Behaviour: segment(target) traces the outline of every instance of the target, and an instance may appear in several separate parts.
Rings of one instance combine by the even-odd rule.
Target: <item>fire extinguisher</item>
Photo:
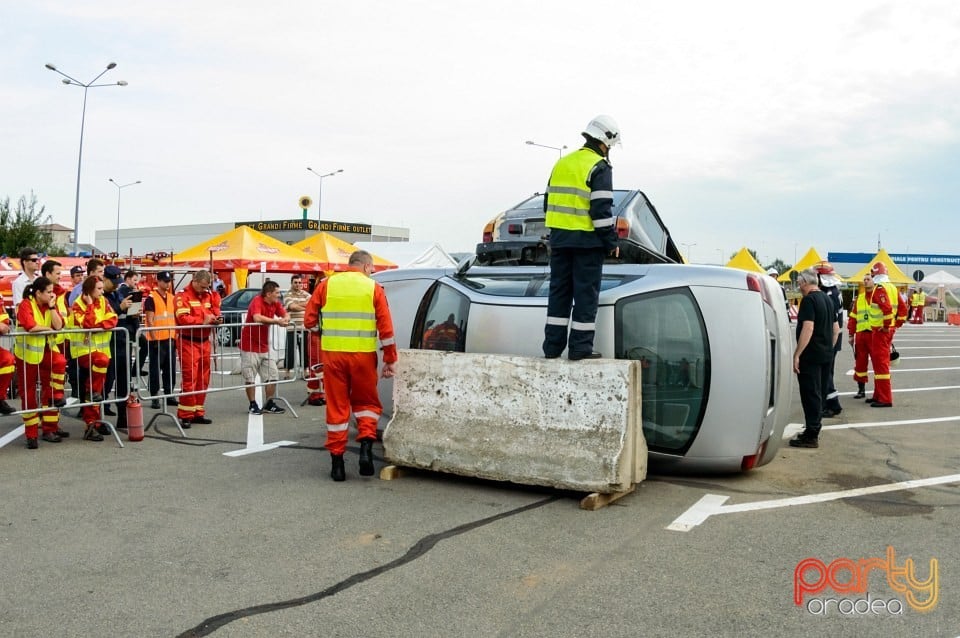
[[[136,393],[131,391],[126,404],[127,428],[128,440],[134,442],[142,441],[144,438],[143,413],[142,406]]]

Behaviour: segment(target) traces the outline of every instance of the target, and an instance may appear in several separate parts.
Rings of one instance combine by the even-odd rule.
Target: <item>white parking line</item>
[[[731,497],[721,495],[707,494],[668,526],[666,530],[686,532],[701,524],[711,516],[818,503],[866,495],[897,491],[950,483],[960,483],[960,473],[938,477],[912,480],[840,491],[730,505],[722,505]]]
[[[960,346],[906,346],[902,347],[897,348],[898,351],[903,350],[921,349],[925,350],[940,349],[960,349]]]
[[[936,359],[955,359],[960,358],[960,355],[934,355],[930,356],[915,356],[905,357],[901,356],[899,361],[913,360]]]
[[[822,426],[821,430],[834,430],[851,429],[905,425],[911,425],[937,423],[942,423],[956,421],[960,421],[960,415],[955,416],[928,418],[870,422],[829,425]],[[801,423],[790,423],[785,426],[783,434],[784,439],[790,438],[804,429],[805,425]]]

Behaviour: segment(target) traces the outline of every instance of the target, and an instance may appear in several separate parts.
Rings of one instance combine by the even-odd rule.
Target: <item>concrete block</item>
[[[382,437],[387,461],[399,465],[495,480],[592,492],[611,493],[625,490],[646,477],[647,451],[641,428],[640,366],[638,362],[608,359],[586,360],[575,362],[493,354],[453,353],[417,350],[401,350],[394,385],[394,414]]]

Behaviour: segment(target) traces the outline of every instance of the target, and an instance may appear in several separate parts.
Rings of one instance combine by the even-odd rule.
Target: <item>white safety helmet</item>
[[[603,143],[610,148],[620,143],[621,139],[619,126],[612,117],[605,115],[598,115],[589,122],[582,134],[587,137],[592,138]]]
[[[766,271],[767,276],[768,275],[774,277],[779,277],[779,273],[777,269],[772,267]]]

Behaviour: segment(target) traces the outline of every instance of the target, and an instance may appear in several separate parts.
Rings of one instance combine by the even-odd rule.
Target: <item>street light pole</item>
[[[53,64],[47,63],[44,67],[61,75],[66,79],[61,80],[64,84],[82,87],[84,91],[78,159],[78,165],[75,200],[74,241],[74,255],[78,254],[79,222],[79,200],[82,157],[83,137],[88,89],[104,86],[126,86],[127,82],[122,80],[115,83],[99,84],[93,84],[108,71],[116,67],[116,63],[111,62],[94,79],[87,83],[83,83],[57,69]]]
[[[122,189],[131,186],[142,183],[140,180],[122,185],[118,184],[112,177],[107,179],[118,188],[117,220],[116,233],[116,252],[119,257],[119,248],[120,215],[120,193]]]
[[[320,185],[318,195],[318,200],[317,204],[318,212],[318,222],[321,218],[322,187],[323,179],[343,172],[343,169],[338,169],[335,171],[325,174],[320,174],[315,171],[310,167],[307,167],[307,170],[320,178]]]
[[[686,247],[686,259],[688,263],[692,263],[690,252],[690,248],[697,245],[695,242],[689,243],[681,242],[681,245]]]
[[[563,151],[568,147],[565,145],[559,147],[541,144],[535,142],[530,140],[526,140],[524,144],[555,150],[557,150],[562,157]]]

